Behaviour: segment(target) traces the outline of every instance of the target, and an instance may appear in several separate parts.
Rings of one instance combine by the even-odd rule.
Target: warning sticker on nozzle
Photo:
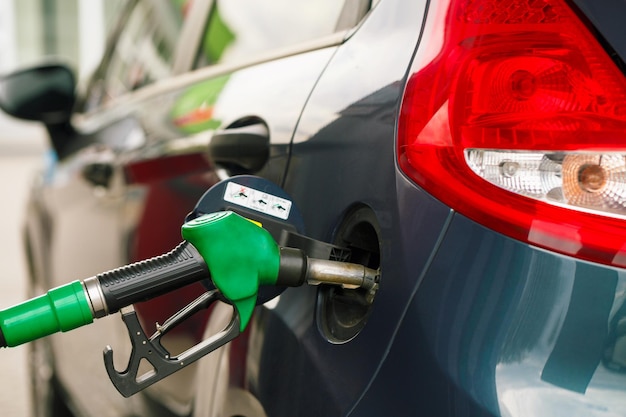
[[[224,200],[237,205],[285,220],[289,217],[290,209],[291,211],[292,202],[288,200],[245,186],[230,181],[227,185],[224,197]]]

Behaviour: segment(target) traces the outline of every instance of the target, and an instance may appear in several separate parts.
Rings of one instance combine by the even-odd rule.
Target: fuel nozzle
[[[346,288],[364,288],[372,298],[378,287],[378,271],[360,265],[309,258],[302,250],[291,248],[280,248],[269,232],[256,223],[230,211],[223,211],[200,216],[184,224],[182,230],[183,242],[166,254],[99,274],[81,281],[76,281],[53,289],[41,296],[0,311],[0,347],[15,346],[61,331],[65,332],[90,323],[94,320],[119,311],[128,330],[132,348],[126,369],[119,371],[115,368],[112,348],[107,346],[104,351],[105,368],[114,386],[123,396],[128,397],[192,363],[236,338],[244,331],[258,302],[259,286],[291,286],[329,284],[340,285]],[[177,355],[171,354],[161,343],[161,337],[198,311],[208,308],[217,300],[233,305],[233,314],[227,327],[198,344]],[[215,286],[158,326],[153,336],[147,336],[139,322],[132,304],[150,299],[197,281],[209,278]],[[146,359],[155,369],[140,376],[140,365]]]
[[[135,303],[148,300],[195,282],[211,277],[225,299],[231,301],[241,317],[241,332],[245,327],[252,313],[259,284],[272,284],[272,277],[277,276],[279,265],[279,250],[270,234],[260,227],[231,212],[219,212],[205,215],[184,224],[182,230],[184,241],[171,251],[163,255],[128,265],[55,288],[40,296],[4,310],[0,311],[0,347],[16,346],[60,331],[64,332],[92,323],[94,319],[106,316]]]
[[[223,211],[201,216],[184,224],[182,228],[183,242],[166,254],[125,266],[55,288],[38,297],[0,311],[0,347],[13,347],[60,331],[65,332],[90,323],[96,318],[107,316],[135,303],[148,300],[194,282],[210,278],[219,293],[221,299],[232,304],[237,312],[240,332],[247,326],[256,303],[260,285],[299,286],[304,284],[317,285],[322,283],[340,285],[346,288],[364,288],[372,293],[378,287],[378,272],[360,265],[309,258],[299,249],[279,247],[268,232],[257,224],[233,212]]]

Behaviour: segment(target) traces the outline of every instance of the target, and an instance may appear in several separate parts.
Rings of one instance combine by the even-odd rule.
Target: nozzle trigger
[[[214,302],[223,299],[218,290],[213,290],[205,293],[167,320],[152,336],[148,338],[142,328],[132,305],[120,310],[122,319],[128,330],[132,345],[130,357],[126,369],[120,372],[115,369],[112,349],[109,345],[103,351],[105,367],[111,381],[117,390],[125,397],[129,397],[194,362],[211,352],[223,346],[240,335],[240,319],[236,308],[233,308],[233,314],[229,323],[223,330],[176,356],[172,356],[161,344],[161,337],[170,330],[198,311],[208,308]],[[144,359],[151,364],[153,369],[140,375],[139,367]]]

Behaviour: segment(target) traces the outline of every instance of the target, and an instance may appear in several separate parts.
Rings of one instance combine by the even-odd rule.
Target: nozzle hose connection
[[[84,288],[81,282],[75,280],[74,282],[52,289],[45,294],[4,310],[0,311],[0,328],[2,332],[2,347],[13,347],[59,331],[68,331],[92,322],[93,318],[89,302],[86,297]]]

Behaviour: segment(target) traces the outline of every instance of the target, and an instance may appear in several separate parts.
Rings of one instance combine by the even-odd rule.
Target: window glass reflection
[[[217,0],[210,15],[196,66],[200,67],[214,64],[245,60],[252,56],[317,38],[334,33],[343,7],[343,1],[331,0],[308,1],[304,0]]]
[[[105,61],[96,75],[86,101],[86,110],[88,111],[110,100],[171,75],[174,53],[182,28],[186,10],[188,10],[188,1],[180,0],[149,0],[139,2],[129,11],[119,36],[109,56]]]

